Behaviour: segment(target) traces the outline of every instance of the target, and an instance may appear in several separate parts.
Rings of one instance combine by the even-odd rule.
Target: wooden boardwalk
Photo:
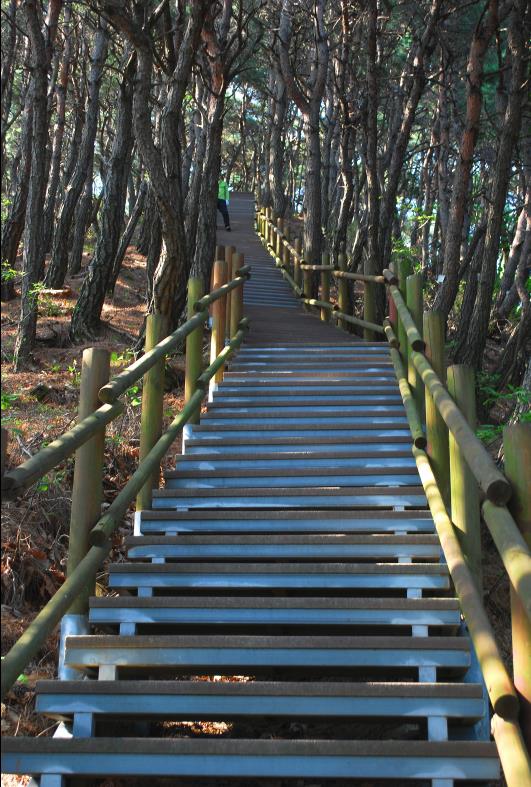
[[[304,310],[263,246],[253,228],[254,220],[254,199],[251,195],[237,194],[231,197],[230,211],[233,231],[230,235],[220,228],[217,242],[234,245],[238,251],[244,254],[246,263],[252,265],[252,276],[247,284],[244,298],[245,313],[251,320],[252,328],[248,338],[248,344],[254,345],[279,342],[294,343],[308,341],[325,344],[329,342],[351,344],[356,341],[355,337],[337,328],[332,323],[324,323]]]
[[[91,634],[68,636],[64,660],[77,679],[39,683],[37,710],[68,723],[57,738],[11,739],[5,757],[8,771],[44,774],[41,787],[60,787],[68,775],[118,777],[171,778],[171,784],[218,787],[235,779],[246,787],[342,784],[449,787],[470,779],[484,784],[498,777],[499,767],[495,746],[488,742],[488,705],[411,450],[411,436],[386,343],[364,344],[301,310],[253,232],[252,200],[242,194],[232,199],[233,242],[253,268],[244,303],[252,324],[248,340],[232,361],[199,424],[187,429],[184,452],[153,497],[152,509],[137,513],[134,535],[127,539],[128,560],[110,566],[109,585],[114,595],[90,599]]]

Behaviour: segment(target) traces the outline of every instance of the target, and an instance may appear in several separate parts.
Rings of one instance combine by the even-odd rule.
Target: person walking
[[[228,184],[224,179],[220,179],[218,186],[218,193],[217,208],[221,213],[224,221],[225,229],[231,232],[230,219],[228,211],[229,197],[229,188]]]

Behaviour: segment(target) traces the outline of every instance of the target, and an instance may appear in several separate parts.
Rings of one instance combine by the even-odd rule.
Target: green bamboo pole
[[[531,550],[520,531],[514,519],[506,506],[499,506],[485,499],[482,505],[483,518],[497,548],[509,578],[512,587],[522,603],[527,618],[531,621]]]
[[[494,714],[491,724],[492,733],[498,750],[505,780],[507,787],[529,787],[531,783],[531,761],[522,736],[522,731],[517,723],[513,721],[507,721]]]
[[[321,273],[321,300],[324,302],[330,303],[330,284],[331,274],[330,270],[323,270]],[[320,313],[320,317],[321,321],[330,322],[330,309],[326,308],[321,308]],[[323,252],[322,257],[322,265],[328,268],[330,261],[330,256],[328,252]]]
[[[189,334],[186,340],[185,371],[185,403],[189,402],[192,396],[197,389],[197,379],[202,372],[203,360],[203,324],[200,324],[193,332]],[[203,281],[201,277],[190,277],[188,284],[188,299],[187,303],[188,317],[191,318],[195,313],[194,305],[203,295]],[[200,413],[199,407],[196,412],[190,417],[190,423],[195,424],[199,423]]]
[[[373,323],[369,323],[364,320],[345,313],[335,308],[331,315],[336,319],[343,321],[353,325],[368,329],[372,332],[383,335],[385,334],[384,327]],[[316,301],[312,305],[319,305]]]
[[[426,428],[428,445],[427,449],[445,505],[449,506],[450,496],[448,429],[432,397],[431,391],[426,386],[425,395]],[[444,386],[446,379],[446,371],[444,341],[444,332],[445,326],[443,314],[433,312],[425,312],[423,322],[423,335],[426,346],[426,358]]]
[[[406,302],[414,323],[418,331],[422,336],[423,310],[423,281],[421,273],[417,273],[406,278]],[[413,393],[413,394],[421,422],[424,418],[425,395],[422,380],[415,367],[412,361],[410,353],[408,351],[408,381]]]
[[[164,386],[164,375],[165,359],[161,358],[144,376],[142,394],[142,409],[140,433],[139,463],[147,455],[160,437],[162,430]],[[159,314],[149,314],[146,323],[145,350],[150,352],[164,336],[165,319]],[[136,511],[151,509],[153,488],[158,487],[160,478],[160,467],[155,467],[151,478],[140,491],[136,500]]]
[[[349,284],[346,278],[340,277],[337,283],[338,291],[338,301],[339,311],[343,313],[348,313],[349,307]],[[338,262],[339,270],[343,273],[347,272],[347,258],[345,253],[342,252],[338,254]],[[342,318],[339,322],[341,328],[346,331],[349,331],[349,323]]]
[[[479,492],[477,483],[468,465],[458,442],[450,431],[449,434],[449,452],[451,495],[451,514],[466,561],[481,593],[482,589],[482,566]],[[475,395],[475,380],[473,368],[461,365],[448,367],[448,391],[471,427],[475,430],[476,418]]]
[[[385,318],[383,324],[384,331],[389,344],[392,348],[397,349],[399,348],[399,343],[390,320]]]
[[[287,242],[282,244],[282,263],[285,268],[288,272],[291,272],[291,257],[289,241],[290,237],[290,229],[288,221],[284,221],[284,238]]]
[[[393,364],[399,385],[399,387],[413,440],[414,445],[418,448],[426,448],[426,440],[413,396],[412,396],[400,354],[397,349],[392,348],[390,351]]]
[[[245,277],[243,275],[240,279],[240,286],[232,291],[231,306],[230,329],[230,340],[234,337],[238,330],[239,324],[243,316],[243,301]],[[236,276],[238,272],[244,265],[244,255],[241,253],[235,253],[233,256],[233,276]]]
[[[234,278],[233,271],[233,263],[232,265],[233,256],[236,250],[234,246],[225,246],[225,260],[227,264],[227,282],[231,282]],[[230,339],[230,320],[231,308],[232,292],[228,292],[226,298],[226,311],[225,334],[225,340]]]
[[[513,493],[509,506],[526,544],[531,550],[531,485],[529,481],[529,471],[531,467],[531,423],[520,423],[504,427],[503,442],[505,457],[505,472],[513,488]],[[531,621],[527,615],[523,601],[516,592],[511,583],[511,610],[512,632],[513,667],[514,682],[520,698],[521,706],[520,722],[528,748],[531,752]]]
[[[423,340],[422,333],[417,327],[410,313],[406,303],[400,291],[396,285],[389,285],[389,291],[391,298],[391,304],[394,304],[398,316],[399,326],[398,337],[402,348],[401,342],[404,341],[408,344],[408,354],[411,350],[423,352],[425,348],[425,341]],[[405,366],[406,364],[406,358],[403,352],[401,353]],[[390,314],[390,322],[393,323]]]
[[[511,486],[505,477],[496,467],[494,462],[482,444],[468,424],[465,418],[447,391],[427,359],[421,353],[413,352],[413,358],[415,365],[422,377],[427,393],[429,392],[434,404],[446,425],[458,442],[470,469],[488,499],[499,505],[506,504],[511,495]]]
[[[299,288],[301,285],[301,272],[300,268],[302,253],[302,245],[301,240],[298,236],[294,242],[294,246],[296,253],[294,256],[293,265],[293,278]]]
[[[210,361],[212,362],[220,353],[224,347],[225,343],[226,307],[226,297],[221,297],[214,302],[212,306],[212,325],[211,342]],[[217,289],[223,286],[227,283],[227,263],[223,260],[215,260],[213,270],[213,289]],[[217,384],[223,380],[223,369],[221,368],[214,379]]]
[[[413,452],[421,480],[441,544],[478,659],[492,706],[503,719],[516,720],[518,712],[518,699],[511,680],[502,660],[483,602],[462,552],[456,533],[447,512],[426,453],[422,450],[414,447]]]
[[[105,444],[105,426],[101,430],[76,451],[75,460],[68,547],[67,576],[71,575],[89,551],[89,533],[101,516],[101,506],[103,498],[103,464]],[[109,350],[98,348],[88,348],[83,353],[78,413],[78,421],[81,422],[98,408],[99,400],[98,396],[99,390],[109,379],[110,355]],[[95,572],[89,579],[83,592],[75,599],[71,609],[72,614],[85,615],[88,611],[88,599],[95,589]]]
[[[399,342],[401,355],[405,366],[407,367],[408,362],[409,346],[407,340],[407,332],[406,327],[403,321],[404,316],[403,312],[399,309],[399,304],[395,301],[398,312],[398,327],[397,334]],[[407,298],[406,283],[407,277],[412,274],[412,264],[407,260],[400,260],[397,265],[398,283],[397,287],[405,303]],[[391,295],[393,293],[393,284],[390,288]]]
[[[283,260],[283,243],[282,243],[284,232],[284,222],[283,218],[279,217],[276,221],[277,230],[276,239],[276,254],[279,260],[279,264],[281,264]]]

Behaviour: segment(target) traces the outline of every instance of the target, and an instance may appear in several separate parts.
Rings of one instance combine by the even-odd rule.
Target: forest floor
[[[129,248],[114,295],[104,306],[102,331],[97,340],[74,346],[68,341],[68,328],[82,277],[67,278],[64,294],[41,294],[38,342],[31,366],[23,373],[14,374],[12,367],[13,348],[20,305],[20,298],[2,304],[2,423],[10,431],[8,466],[15,466],[37,451],[44,441],[51,441],[74,423],[78,398],[82,350],[91,345],[111,350],[111,376],[133,360],[131,348],[135,343],[145,317],[145,258]],[[29,489],[18,501],[2,506],[2,548],[1,571],[2,603],[2,652],[5,654],[64,580],[73,466],[72,458]],[[58,637],[57,632],[49,639],[2,704],[1,732],[8,735],[51,735],[56,726],[34,713],[35,682],[39,679],[52,678],[55,672]],[[137,466],[140,413],[138,390],[135,386],[127,393],[125,413],[108,427],[105,452],[104,506],[108,506]],[[505,659],[509,665],[511,648],[508,581],[493,543],[484,527],[484,589],[485,603]],[[165,420],[169,420],[183,405],[184,362],[182,356],[174,356],[167,370],[167,394],[165,398]],[[496,428],[511,414],[507,404],[498,400],[486,418],[492,426],[492,452],[495,456],[499,448]],[[132,510],[116,535],[110,561],[123,560],[122,536],[131,530]],[[189,729],[174,730],[173,734],[227,734],[228,725],[196,725]],[[489,344],[489,367],[494,370],[504,346],[502,341]],[[181,447],[178,439],[164,460],[164,467],[172,467]],[[246,726],[244,737],[260,737],[262,731],[259,723]],[[3,776],[2,787],[27,784],[26,779]],[[279,729],[279,734],[305,737],[304,731]],[[104,593],[104,573],[102,569],[97,592]]]

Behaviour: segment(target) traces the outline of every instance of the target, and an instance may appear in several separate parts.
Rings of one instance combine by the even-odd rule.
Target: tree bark
[[[119,275],[124,257],[128,247],[130,245],[135,228],[144,209],[148,189],[148,185],[146,181],[142,181],[139,189],[137,193],[137,197],[125,229],[120,239],[117,251],[113,262],[111,275],[107,289],[110,294],[114,293],[115,286]]]
[[[31,164],[25,219],[21,308],[14,355],[14,370],[19,371],[28,359],[35,340],[37,316],[37,301],[34,291],[34,286],[41,278],[43,271],[43,215],[46,181],[46,152],[48,144],[48,110],[47,93],[48,73],[62,0],[50,0],[43,31],[40,25],[40,7],[35,0],[24,0],[23,5],[31,46],[32,66],[32,82],[31,93],[33,105],[33,114]]]
[[[59,187],[66,114],[68,84],[72,57],[71,0],[66,0],[64,10],[64,46],[59,74],[55,89],[56,99],[56,118],[54,127],[49,177],[44,214],[44,233],[43,248],[46,254],[51,246],[53,233],[55,206],[58,188]]]
[[[509,26],[508,43],[512,65],[511,85],[497,153],[493,189],[489,206],[483,262],[474,312],[470,323],[467,344],[459,358],[459,362],[480,368],[487,338],[498,255],[500,235],[507,192],[511,171],[512,154],[517,140],[521,121],[521,109],[525,86],[525,42],[522,22],[525,10],[526,0],[514,0]]]
[[[113,268],[119,243],[124,217],[128,178],[130,172],[133,143],[132,125],[133,77],[133,65],[127,69],[120,88],[119,104],[114,141],[109,165],[108,176],[104,189],[105,193],[101,219],[101,227],[92,259],[82,285],[72,317],[70,335],[73,340],[77,341],[92,335],[100,326],[101,313]]]
[[[86,120],[82,136],[79,154],[74,171],[66,189],[64,198],[59,213],[53,238],[51,259],[45,278],[46,287],[58,289],[63,286],[67,270],[70,239],[75,210],[93,164],[95,138],[96,138],[99,111],[99,97],[102,77],[107,53],[108,33],[105,25],[97,29],[92,50],[86,113]]]
[[[478,135],[482,103],[481,87],[483,79],[484,60],[490,41],[499,24],[498,0],[488,0],[486,11],[474,33],[470,48],[467,67],[467,95],[465,128],[462,135],[459,156],[454,175],[451,204],[446,233],[444,251],[443,272],[444,280],[435,298],[433,309],[441,312],[447,317],[454,303],[459,284],[460,251],[474,152]]]

